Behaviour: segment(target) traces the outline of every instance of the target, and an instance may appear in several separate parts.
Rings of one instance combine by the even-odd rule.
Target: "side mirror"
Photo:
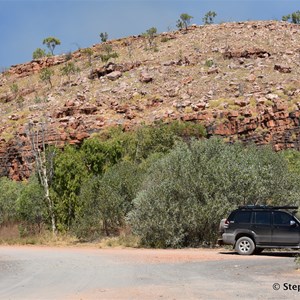
[[[296,222],[294,220],[290,220],[290,226],[293,226],[291,227],[296,226]]]

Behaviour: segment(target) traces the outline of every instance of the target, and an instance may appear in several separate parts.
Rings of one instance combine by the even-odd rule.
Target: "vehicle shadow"
[[[268,250],[264,250],[262,253],[256,254],[252,254],[255,256],[275,257],[296,257],[300,256],[300,251],[287,251],[277,250],[279,251],[271,250],[273,251]],[[225,251],[220,251],[219,254],[228,255],[235,255],[240,256],[238,253],[232,250],[227,250],[229,251],[223,250]]]

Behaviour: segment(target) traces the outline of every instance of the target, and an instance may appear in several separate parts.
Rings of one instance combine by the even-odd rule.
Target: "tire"
[[[244,255],[252,255],[254,252],[256,248],[254,243],[252,239],[248,237],[245,236],[238,239],[235,245],[235,250],[239,253],[237,254]]]

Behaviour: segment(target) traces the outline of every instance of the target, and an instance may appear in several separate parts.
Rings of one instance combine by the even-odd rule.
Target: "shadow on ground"
[[[255,254],[253,255],[260,256],[264,256],[269,257],[267,256],[274,257],[297,257],[300,255],[300,251],[282,251],[278,250],[278,251],[273,250],[271,251],[266,250],[259,254]],[[230,255],[235,255],[239,256],[239,254],[238,253],[231,250],[227,250],[229,251],[220,251],[219,254]]]

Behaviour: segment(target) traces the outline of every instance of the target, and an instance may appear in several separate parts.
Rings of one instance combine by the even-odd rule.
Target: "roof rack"
[[[292,206],[288,205],[282,206],[276,206],[260,205],[245,205],[243,206],[239,206],[238,209],[276,209],[274,210],[279,209],[296,209],[297,211],[298,207],[299,206]]]

